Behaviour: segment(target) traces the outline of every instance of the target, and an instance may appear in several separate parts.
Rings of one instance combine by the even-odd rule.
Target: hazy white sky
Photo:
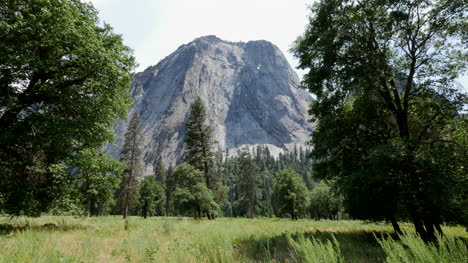
[[[155,65],[162,59],[177,49],[180,45],[185,44],[200,36],[215,35],[224,40],[233,41],[268,40],[279,47],[294,68],[297,66],[297,62],[288,51],[293,41],[303,32],[308,21],[307,16],[309,12],[307,6],[312,4],[316,0],[84,0],[92,2],[99,11],[101,19],[114,27],[114,31],[123,35],[125,44],[131,47],[139,65],[136,71],[141,71],[151,65]],[[468,92],[468,74],[459,80]]]
[[[148,66],[157,64],[160,60],[174,51],[181,45],[189,42],[198,37],[208,35],[215,35],[224,40],[233,41],[267,40],[278,46],[283,52],[294,68],[297,63],[288,51],[293,41],[304,31],[307,21],[308,7],[315,0],[90,0],[100,13],[100,18],[113,26],[115,32],[122,34],[126,45],[131,47],[139,64],[137,71],[142,71]]]

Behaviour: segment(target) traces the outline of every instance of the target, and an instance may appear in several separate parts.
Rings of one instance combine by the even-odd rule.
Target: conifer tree
[[[212,151],[212,130],[206,123],[206,113],[205,106],[202,100],[198,97],[192,105],[187,125],[187,131],[185,139],[185,144],[187,152],[186,161],[191,165],[204,173],[205,181],[206,184],[209,189],[213,189],[214,183],[215,183],[210,173],[210,169],[212,165],[213,152]]]
[[[166,183],[166,174],[167,172],[162,161],[162,159],[160,155],[155,161],[153,167],[153,173],[157,179],[155,180],[161,184],[161,186],[165,187]]]
[[[240,171],[239,169],[240,182],[240,190],[246,213],[249,218],[253,218],[258,200],[257,186],[258,182],[258,169],[248,149],[243,149],[240,154],[239,161]]]
[[[142,138],[140,128],[139,114],[135,112],[132,116],[129,123],[127,131],[125,135],[125,140],[121,154],[121,161],[127,165],[121,185],[119,193],[120,208],[122,209],[124,220],[127,217],[129,208],[138,198],[138,186],[137,188],[138,179],[142,174],[142,166],[141,162],[142,158],[142,151],[141,147],[142,143]]]

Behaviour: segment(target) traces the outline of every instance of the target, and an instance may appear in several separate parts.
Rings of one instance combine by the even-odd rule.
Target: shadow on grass
[[[389,235],[396,239],[397,235],[392,232],[385,232],[358,230],[354,231],[327,231],[313,230],[311,231],[296,233],[284,233],[280,235],[272,237],[265,237],[257,238],[252,236],[248,239],[238,240],[234,246],[236,251],[240,254],[248,256],[251,260],[261,262],[275,261],[276,262],[297,262],[297,261],[287,240],[288,235],[296,241],[301,235],[305,238],[312,239],[312,237],[323,242],[332,241],[334,236],[338,242],[341,252],[346,262],[385,262],[385,254],[375,237],[387,236]]]
[[[87,228],[88,227],[81,225],[67,224],[63,224],[45,223],[47,224],[38,225],[16,224],[0,224],[0,235],[8,235],[15,232],[28,231],[44,232],[65,231],[82,230]]]

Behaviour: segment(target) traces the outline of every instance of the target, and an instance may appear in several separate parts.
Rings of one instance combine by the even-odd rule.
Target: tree
[[[439,229],[444,214],[439,200],[450,199],[450,193],[440,188],[452,186],[466,176],[454,172],[460,169],[460,164],[448,166],[443,169],[445,161],[435,158],[442,148],[446,150],[459,148],[455,142],[446,139],[446,129],[463,108],[466,97],[457,88],[453,81],[467,66],[466,40],[467,14],[464,1],[381,1],[377,0],[365,1],[325,0],[316,3],[311,9],[312,13],[306,32],[296,41],[293,51],[300,60],[300,68],[309,69],[302,84],[316,96],[316,101],[312,104],[310,112],[318,122],[312,138],[315,173],[319,178],[336,179],[336,185],[343,194],[348,212],[353,216],[375,219],[389,218],[397,231],[396,217],[410,217],[418,233],[424,238],[434,238],[434,229]],[[373,196],[372,200],[366,200],[366,196]]]
[[[239,188],[240,194],[246,213],[249,218],[253,218],[256,211],[256,207],[258,202],[258,169],[248,149],[244,149],[240,152],[239,161]]]
[[[276,182],[274,186],[274,195],[278,201],[279,207],[279,212],[283,214],[289,214],[292,220],[296,220],[300,217],[306,215],[309,202],[309,192],[302,179],[297,173],[290,169],[285,169],[277,172],[276,175]]]
[[[135,112],[130,119],[125,137],[125,139],[121,154],[121,161],[127,165],[124,171],[124,175],[119,192],[122,210],[124,220],[127,217],[130,206],[135,203],[138,198],[138,180],[142,174],[142,139],[140,129],[139,113]]]
[[[168,215],[167,206],[170,200],[170,196],[168,196],[168,175],[170,174],[168,170],[164,167],[161,156],[158,156],[158,157],[155,161],[153,168],[153,172],[155,176],[155,179],[158,185],[158,189],[160,186],[164,192],[164,202],[158,202],[156,206],[156,214],[159,215]]]
[[[310,209],[311,217],[317,219],[337,219],[339,215],[342,210],[342,205],[341,198],[334,193],[329,185],[322,181],[317,185],[310,191]]]
[[[199,218],[205,214],[211,219],[211,217],[218,208],[217,204],[214,200],[213,195],[204,183],[203,173],[194,167],[188,164],[182,164],[174,171],[173,175],[175,179],[177,187],[175,189],[173,193],[174,202],[177,210],[182,214],[193,213],[195,218]]]
[[[92,215],[98,215],[102,213],[103,208],[111,202],[113,197],[113,193],[117,188],[119,184],[121,175],[124,169],[124,165],[118,161],[113,159],[107,155],[96,149],[86,149],[76,154],[71,161],[72,166],[70,167],[71,177],[75,179],[75,183],[80,194],[80,199],[85,208],[85,212],[88,217]]]
[[[165,178],[166,178],[165,183],[166,198],[165,211],[166,215],[172,215],[174,211],[173,206],[173,193],[176,187],[177,187],[176,182],[174,175],[172,166],[171,168],[170,166],[167,170]]]
[[[192,105],[191,108],[187,124],[187,131],[185,139],[185,144],[187,151],[186,158],[186,162],[190,164],[197,169],[204,172],[205,182],[209,189],[213,189],[215,183],[210,171],[212,164],[213,153],[212,150],[212,130],[206,123],[206,110],[203,101],[198,97]]]
[[[8,1],[0,0],[0,117],[0,191],[2,196],[1,209],[4,213],[15,214],[37,215],[48,209],[53,200],[69,187],[65,182],[72,182],[66,178],[56,178],[50,172],[53,167],[83,149],[97,147],[113,139],[113,125],[116,116],[124,117],[131,103],[129,88],[132,70],[135,64],[129,48],[123,45],[121,36],[115,34],[109,25],[100,23],[96,11],[91,4],[75,0],[38,0],[24,1],[14,0]]]
[[[160,155],[155,161],[153,167],[153,172],[156,177],[156,181],[157,181],[164,187],[165,187],[166,181],[166,174],[167,172],[162,161],[162,159]]]
[[[139,194],[140,199],[139,201],[141,209],[142,215],[145,219],[149,216],[156,214],[162,215],[162,208],[165,204],[165,193],[164,189],[158,181],[156,181],[156,177],[153,175],[149,175],[151,176],[146,176],[143,180],[140,185]]]

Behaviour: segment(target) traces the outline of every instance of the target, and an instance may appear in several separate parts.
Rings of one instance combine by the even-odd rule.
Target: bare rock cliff
[[[205,103],[209,124],[214,129],[214,139],[222,150],[229,149],[230,154],[245,145],[250,147],[260,144],[268,146],[273,154],[277,154],[282,150],[298,145],[306,145],[313,127],[308,121],[307,109],[312,99],[306,91],[298,89],[299,79],[279,49],[268,41],[252,41],[245,43],[236,43],[224,41],[214,36],[205,36],[197,39],[179,48],[157,64],[136,75],[132,84],[132,94],[135,100],[129,115],[136,111],[141,113],[141,127],[144,139],[144,160],[145,173],[151,173],[154,160],[161,155],[167,166],[179,163],[183,159],[185,127],[191,104],[199,95]],[[119,119],[115,126],[116,141],[108,146],[108,152],[114,157],[118,157],[122,146],[127,123]]]

